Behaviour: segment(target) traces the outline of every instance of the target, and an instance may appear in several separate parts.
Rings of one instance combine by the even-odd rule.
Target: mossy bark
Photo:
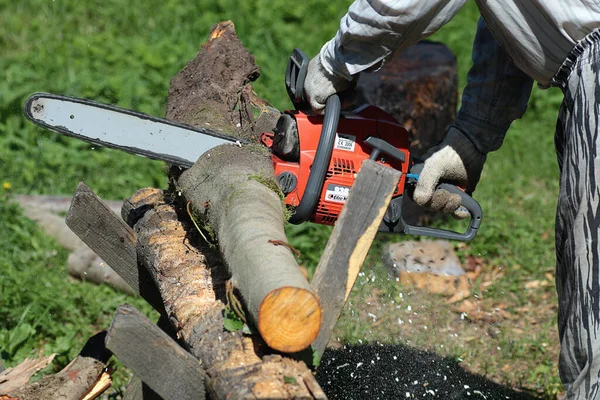
[[[269,355],[272,351],[265,344],[282,351],[297,349],[299,331],[307,347],[312,339],[303,335],[305,320],[320,321],[320,307],[289,249],[268,241],[285,241],[282,200],[270,185],[263,185],[275,179],[268,151],[259,145],[225,145],[206,152],[190,170],[182,172],[171,167],[172,198],[161,202],[162,196],[136,195],[134,199],[147,199],[148,205],[131,200],[135,216],[124,215],[124,219],[134,224],[138,237],[138,260],[150,270],[159,287],[169,317],[189,351],[200,360],[208,375],[206,385],[208,398],[326,398],[313,376],[304,363],[285,357]],[[250,82],[259,75],[252,57],[238,40],[232,23],[228,21],[214,26],[209,40],[198,54],[170,84],[167,118],[193,125],[216,128],[239,138],[257,142],[259,133],[274,128],[279,113],[253,94]],[[224,319],[227,279],[234,283],[246,303],[246,309],[259,326],[264,315],[278,333],[281,345],[260,336],[224,331]],[[189,203],[200,227],[212,232],[219,248],[205,244],[186,212]],[[291,298],[302,299],[294,309],[286,300]],[[267,312],[260,311],[262,303],[267,304]],[[293,329],[289,333],[276,325]],[[253,107],[263,111],[256,116]]]
[[[281,197],[265,183],[275,179],[269,153],[261,146],[240,147],[233,145],[223,145],[203,154],[193,167],[183,173],[179,180],[179,188],[187,199],[191,199],[195,214],[200,215],[212,229],[232,275],[232,282],[241,294],[249,315],[268,345],[278,350],[286,352],[296,352],[308,347],[316,337],[321,323],[321,310],[319,302],[302,273],[291,250],[278,244],[286,241]]]

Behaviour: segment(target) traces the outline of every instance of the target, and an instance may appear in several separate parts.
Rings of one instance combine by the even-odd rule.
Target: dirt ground
[[[328,351],[324,355],[316,377],[331,399],[389,399],[430,397],[444,399],[480,398],[485,399],[518,399],[555,398],[563,390],[557,377],[558,341],[555,324],[556,316],[554,286],[548,280],[527,284],[525,303],[509,293],[502,294],[500,299],[488,292],[504,276],[502,272],[487,266],[473,283],[473,292],[466,298],[450,304],[447,295],[432,294],[394,281],[382,266],[364,268],[335,331]]]

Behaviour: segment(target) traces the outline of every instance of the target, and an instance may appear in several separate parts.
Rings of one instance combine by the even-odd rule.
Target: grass
[[[59,352],[53,368],[58,369],[74,356],[92,333],[106,328],[118,304],[130,302],[154,317],[147,305],[106,288],[68,280],[65,267],[67,253],[49,238],[16,207],[10,203],[11,193],[71,195],[79,181],[84,181],[103,198],[126,198],[141,186],[167,187],[162,163],[99,148],[38,129],[25,121],[20,111],[25,98],[36,90],[90,98],[157,115],[164,115],[169,81],[195,54],[214,23],[228,18],[234,21],[239,37],[254,55],[263,75],[254,85],[257,93],[281,110],[289,106],[283,83],[284,64],[295,46],[314,56],[324,42],[333,36],[349,2],[308,0],[292,4],[281,0],[236,1],[232,0],[183,2],[150,0],[140,7],[138,3],[123,0],[87,1],[0,0],[2,23],[0,27],[0,69],[4,74],[0,90],[0,180],[11,188],[0,189],[0,261],[0,355],[8,367],[40,352]],[[553,222],[558,182],[552,137],[561,94],[555,90],[542,91],[535,88],[526,116],[513,124],[502,149],[489,156],[476,196],[486,214],[478,237],[468,245],[456,246],[460,258],[480,257],[486,271],[501,271],[504,277],[476,292],[480,309],[504,308],[512,318],[499,318],[494,322],[464,319],[438,296],[413,291],[389,279],[380,259],[383,246],[392,238],[378,238],[336,333],[341,342],[375,341],[400,342],[460,359],[466,367],[512,386],[528,388],[551,398],[560,388],[556,367],[557,344],[554,305],[556,301],[553,285],[524,290],[526,282],[547,280],[546,274],[553,274],[554,256]],[[471,2],[452,21],[432,38],[448,45],[457,56],[460,86],[464,85],[478,12]],[[315,268],[331,229],[307,224],[288,228],[292,244],[302,252],[306,267]],[[397,305],[411,303],[413,324],[397,324],[397,318],[407,319],[405,305],[400,313]],[[380,315],[377,326],[368,313]]]

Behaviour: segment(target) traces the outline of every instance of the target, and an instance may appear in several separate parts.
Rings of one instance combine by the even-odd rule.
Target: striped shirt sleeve
[[[461,107],[456,117],[455,126],[468,136],[482,154],[499,149],[510,124],[515,120],[522,117],[526,110],[533,84],[533,80],[518,68],[492,35],[484,21],[480,18],[473,47],[473,65],[467,76],[467,85],[463,93]]]
[[[320,54],[323,66],[331,72],[351,80],[352,76],[376,64],[396,49],[403,49],[432,34],[454,17],[467,0],[356,0],[350,7],[346,15],[342,18],[339,29],[335,37],[323,46]]]

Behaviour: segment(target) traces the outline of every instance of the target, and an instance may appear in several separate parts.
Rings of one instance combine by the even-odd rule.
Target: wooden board
[[[143,267],[138,267],[136,248],[136,233],[96,195],[88,186],[80,182],[74,195],[66,220],[66,223],[72,231],[109,265],[113,270],[119,274],[135,293],[140,295],[159,312],[163,313],[164,308],[158,291],[151,277]]]
[[[157,394],[152,390],[149,386],[142,382],[140,378],[135,375],[131,380],[126,389],[122,400],[164,400]]]
[[[317,360],[322,356],[337,321],[379,227],[401,174],[399,171],[384,166],[369,160],[363,163],[356,180],[350,192],[349,197],[331,234],[312,281],[313,286],[321,301],[323,318],[321,328],[316,340],[311,344]]]
[[[136,374],[144,383],[165,400],[176,399],[180,400],[205,399],[205,390],[204,386],[205,374],[197,360],[180,346],[156,325],[130,305],[121,305],[117,311],[106,338],[106,346],[122,362]]]

